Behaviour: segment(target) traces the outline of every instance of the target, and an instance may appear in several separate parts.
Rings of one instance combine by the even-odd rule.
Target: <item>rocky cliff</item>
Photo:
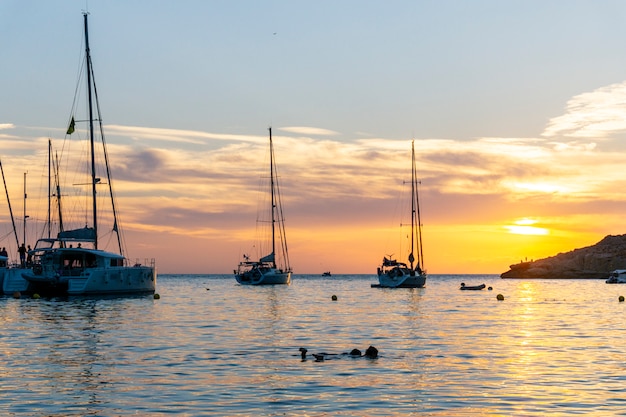
[[[500,275],[503,278],[607,278],[610,272],[616,269],[626,269],[626,235],[609,235],[596,244],[591,246],[577,249],[551,257],[529,262],[523,262],[510,266],[510,270]]]

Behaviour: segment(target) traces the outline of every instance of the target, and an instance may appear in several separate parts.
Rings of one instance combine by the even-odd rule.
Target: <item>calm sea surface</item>
[[[347,275],[324,277],[295,275],[291,286],[257,287],[238,286],[232,276],[204,275],[160,275],[158,285],[159,301],[149,296],[107,299],[27,299],[0,298],[0,416],[126,416],[130,415],[227,416],[569,416],[577,414],[604,416],[626,415],[626,303],[617,302],[620,295],[626,295],[626,285],[607,285],[601,280],[502,280],[492,275],[430,276],[424,289],[370,289],[375,275]],[[371,344],[379,349],[379,359],[352,358],[340,355],[324,361],[301,360],[298,350],[302,346],[313,352],[343,353],[357,347],[363,351]],[[494,291],[459,291],[460,283],[492,285]],[[498,302],[497,293],[506,297]]]

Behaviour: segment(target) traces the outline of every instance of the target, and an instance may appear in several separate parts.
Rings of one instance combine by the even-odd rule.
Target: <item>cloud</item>
[[[626,151],[617,147],[608,150],[584,140],[559,140],[542,137],[481,137],[468,140],[417,138],[415,146],[425,227],[430,239],[440,239],[432,228],[469,228],[475,236],[489,229],[501,234],[514,218],[533,216],[542,220],[542,227],[563,230],[573,230],[568,221],[579,213],[605,212],[609,206],[617,213],[626,203],[621,191],[626,185],[620,174]],[[114,125],[107,128],[110,137],[108,147],[117,199],[125,230],[137,240],[132,247],[168,245],[186,237],[200,247],[209,247],[211,241],[220,242],[214,247],[236,255],[238,246],[254,237],[255,213],[264,194],[269,160],[267,132],[261,129],[260,135],[233,135],[215,132]],[[380,236],[397,227],[396,214],[410,177],[411,141],[361,135],[347,139],[328,136],[301,136],[302,131],[283,131],[274,137],[276,159],[290,241],[302,254],[311,242],[331,242],[359,232],[363,242],[375,235],[372,245],[380,243]],[[11,195],[21,195],[23,169],[29,170],[29,178],[46,178],[47,138],[40,136],[40,128],[20,127],[26,134],[14,139],[3,140],[3,160]],[[31,225],[44,222],[45,210],[38,215],[35,207],[47,207],[47,182],[41,181],[43,191],[29,191]],[[77,193],[85,187],[71,187],[76,181],[68,175],[63,191],[76,196],[76,206],[83,205]],[[544,226],[550,210],[553,217],[563,216],[564,225]],[[76,165],[61,163],[63,169],[73,169]],[[84,216],[75,216],[71,221],[84,221]],[[29,187],[36,187],[37,181],[29,181]],[[73,144],[70,154],[80,150]],[[67,198],[67,207],[75,201]]]
[[[204,144],[211,140],[230,141],[236,141],[259,142],[260,136],[240,135],[222,134],[199,131],[176,129],[115,125],[107,125],[105,128],[107,132],[117,135],[130,137],[134,139],[144,139],[195,144]]]
[[[560,136],[578,138],[606,138],[616,132],[626,131],[626,81],[619,83],[613,84],[585,93],[575,96],[567,102],[565,114],[551,119],[541,136],[548,137]]]
[[[0,130],[9,129],[11,129],[15,127],[15,125],[10,123],[0,123]]]
[[[338,134],[338,132],[326,129],[313,127],[281,127],[283,128],[278,128],[278,130],[291,133],[295,133],[304,135],[323,136],[333,136]]]

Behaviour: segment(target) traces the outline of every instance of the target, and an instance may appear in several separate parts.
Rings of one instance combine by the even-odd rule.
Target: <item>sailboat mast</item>
[[[52,148],[51,141],[49,138],[48,145],[48,201],[47,220],[48,238],[52,237],[51,236],[51,225],[52,221],[51,216],[52,193],[51,176],[52,154]]]
[[[24,194],[23,207],[23,242],[21,243],[25,244],[26,240],[26,224],[28,216],[27,217],[26,210],[26,202],[27,198],[26,185],[26,180],[27,172],[24,172],[24,188],[23,190]]]
[[[10,200],[6,183],[4,172],[1,161],[0,162],[0,170],[2,174],[2,177],[6,195],[10,215],[12,223],[14,235],[16,240],[17,247],[19,248],[19,240],[16,229],[16,226],[13,214]]]
[[[415,179],[414,183],[415,189],[415,197],[414,197],[417,210],[417,242],[419,254],[417,265],[423,272],[424,264],[423,255],[422,232],[422,227],[420,209],[418,184],[416,168],[415,158],[413,157],[413,168]],[[414,149],[413,154],[414,156]]]
[[[90,53],[88,33],[88,14],[84,12],[84,28],[85,36],[86,58],[87,85],[89,116],[89,133],[90,141],[91,163],[92,204],[93,216],[94,241],[94,248],[98,249],[97,217],[96,188],[95,152],[93,116],[92,89],[92,74]]]
[[[53,168],[54,173],[55,183],[56,196],[58,216],[59,217],[58,222],[59,220],[58,232],[63,232],[64,230],[62,211],[61,194],[60,182],[59,175],[58,170],[59,172],[59,160],[58,155],[59,154],[55,153],[54,170]],[[65,243],[61,242],[62,247],[65,247]]]
[[[274,170],[274,154],[272,136],[272,129],[273,128],[269,127],[270,155],[270,168],[271,208],[271,217],[272,239],[272,252],[273,256],[272,263],[274,268],[276,268],[275,255],[275,205],[276,207],[275,198]]]
[[[411,271],[413,268],[414,256],[413,251],[414,253],[415,228],[416,210],[416,192],[415,188],[416,176],[415,155],[414,146],[414,141],[412,141],[412,168],[411,191],[411,203],[412,207],[411,222],[411,251],[409,259],[410,263]]]

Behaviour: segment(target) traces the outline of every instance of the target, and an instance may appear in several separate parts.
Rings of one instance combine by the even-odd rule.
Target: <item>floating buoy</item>
[[[19,291],[15,291],[13,294],[13,298],[16,299],[22,298],[21,297],[21,293]]]
[[[160,295],[157,293],[154,294],[154,299],[160,299]]]
[[[33,294],[33,299],[40,299],[40,295],[38,293],[34,293],[36,294]]]
[[[624,296],[619,296],[619,299],[618,297],[619,302],[624,302]]]
[[[501,300],[500,301],[504,300],[504,296],[502,294],[498,294],[497,296],[497,300]]]
[[[332,295],[331,299],[334,301],[337,301],[337,296],[336,295]]]

